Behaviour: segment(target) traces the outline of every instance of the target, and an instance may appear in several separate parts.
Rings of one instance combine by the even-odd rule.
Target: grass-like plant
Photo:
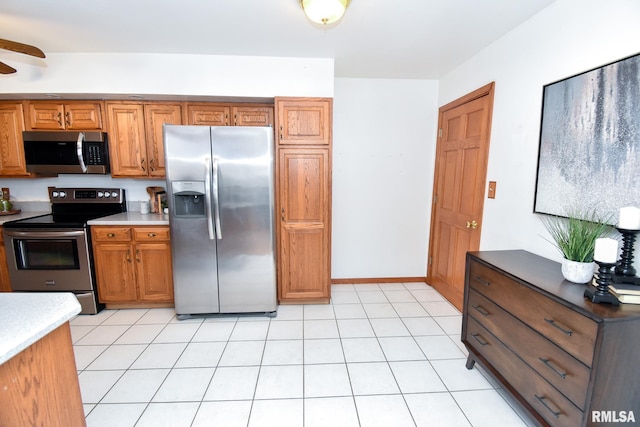
[[[555,245],[565,258],[569,260],[581,262],[593,262],[595,239],[609,235],[613,229],[608,223],[610,218],[604,218],[600,216],[595,212],[591,212],[585,216],[578,216],[575,213],[567,217],[551,216],[544,216],[540,218],[550,235],[552,240],[546,239],[550,242]]]

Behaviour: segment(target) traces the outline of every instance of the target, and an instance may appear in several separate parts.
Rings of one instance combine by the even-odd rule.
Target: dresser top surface
[[[500,270],[510,276],[541,290],[545,294],[563,304],[568,305],[580,312],[597,320],[612,321],[628,320],[640,318],[640,305],[634,304],[622,304],[615,306],[608,304],[597,304],[592,302],[584,297],[584,292],[590,285],[575,284],[567,281],[562,276],[560,263],[523,250],[505,250],[503,251],[487,251],[469,252],[470,256]]]

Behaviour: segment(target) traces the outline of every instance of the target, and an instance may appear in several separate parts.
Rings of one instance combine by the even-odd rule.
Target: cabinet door
[[[154,177],[165,177],[165,164],[163,138],[163,126],[165,123],[172,124],[182,124],[182,108],[180,104],[173,104],[155,103],[144,105],[147,151],[149,162],[149,176]]]
[[[280,277],[279,296],[280,300],[293,299],[309,299],[328,300],[330,288],[330,184],[329,149],[298,148],[285,148],[279,150],[279,176],[280,240],[279,265]]]
[[[110,103],[106,103],[108,122],[109,147],[111,166],[111,176],[116,177],[146,177],[149,173],[145,139],[144,110],[142,103]]]
[[[297,145],[326,145],[330,144],[331,138],[331,125],[332,103],[331,99],[296,99],[278,98],[276,102],[278,126],[278,144]]]
[[[29,120],[28,127],[34,130],[65,130],[64,112],[64,108],[62,104],[58,103],[48,103],[28,102],[28,116]]]
[[[29,176],[26,170],[26,164],[22,137],[22,133],[25,129],[24,124],[23,107],[21,103],[17,102],[0,102],[0,176]]]
[[[233,112],[234,126],[273,126],[273,108],[268,107],[233,106],[232,110]]]
[[[187,118],[189,126],[190,125],[226,126],[229,125],[230,107],[223,105],[211,105],[189,104],[187,107]]]
[[[10,282],[7,264],[6,253],[4,245],[3,236],[3,227],[0,226],[0,292],[9,292],[12,290]]]
[[[96,277],[99,300],[104,303],[129,302],[133,302],[137,300],[135,269],[133,264],[134,260],[133,245],[128,243],[103,243],[94,245],[94,254]]]
[[[173,288],[171,250],[169,243],[139,243],[135,244],[136,273],[140,301],[167,302],[173,302]]]
[[[103,129],[101,106],[99,102],[78,102],[78,103],[64,104],[64,121],[67,130],[99,130]]]

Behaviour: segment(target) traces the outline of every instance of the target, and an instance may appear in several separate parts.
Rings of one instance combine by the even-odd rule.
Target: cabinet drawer
[[[92,227],[92,232],[93,240],[97,242],[104,241],[114,242],[115,241],[132,241],[132,232],[130,227],[110,227]]]
[[[147,227],[143,228],[134,228],[133,233],[136,241],[166,241],[170,240],[170,233],[168,227]]]
[[[537,413],[553,426],[570,427],[581,425],[583,414],[579,409],[528,366],[517,357],[499,340],[472,318],[468,316],[466,334],[464,338],[465,344],[486,359],[504,379],[520,392],[523,399],[532,406]]]
[[[474,290],[470,290],[469,295],[467,312],[480,324],[494,335],[550,383],[581,409],[585,406],[589,380],[591,372],[589,368],[545,338],[531,329],[486,298]]]
[[[473,260],[470,265],[469,278],[469,287],[490,299],[499,306],[590,367],[592,366],[595,342],[598,330],[598,323],[552,300],[544,295],[517,282]]]

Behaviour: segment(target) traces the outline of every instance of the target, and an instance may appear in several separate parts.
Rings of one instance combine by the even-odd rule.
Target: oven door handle
[[[72,237],[76,237],[83,236],[86,232],[82,230],[76,231],[54,231],[50,232],[30,231],[26,232],[9,230],[5,228],[5,235],[8,237],[35,238],[55,238]]]
[[[87,168],[84,161],[83,156],[83,144],[85,136],[84,132],[80,132],[78,136],[76,147],[78,160],[82,171],[82,173],[87,173]]]

